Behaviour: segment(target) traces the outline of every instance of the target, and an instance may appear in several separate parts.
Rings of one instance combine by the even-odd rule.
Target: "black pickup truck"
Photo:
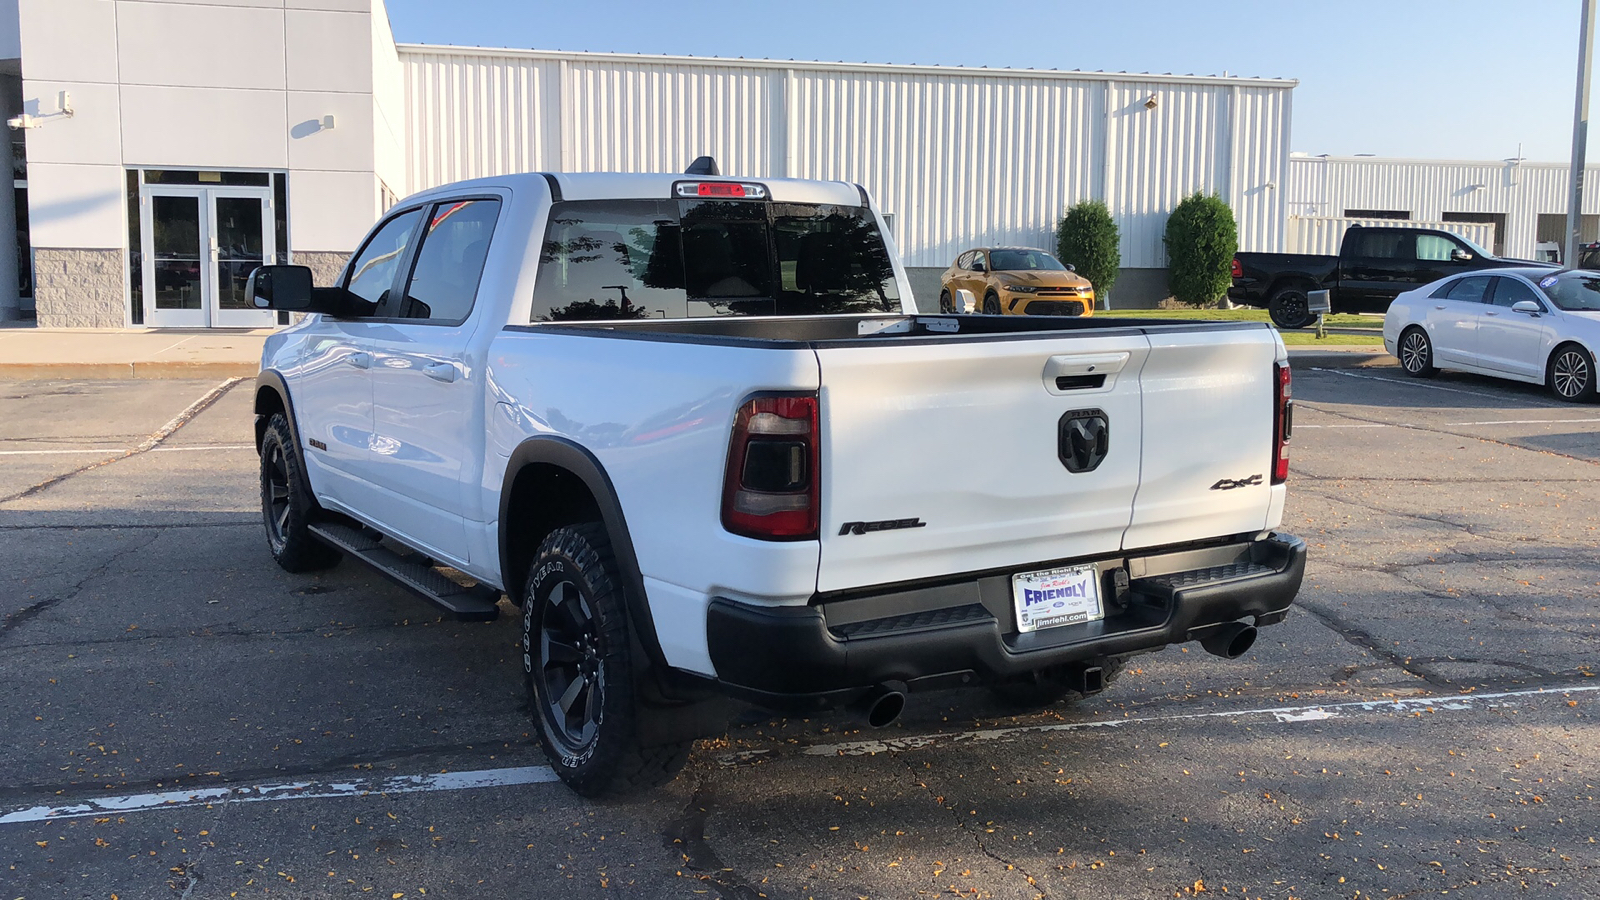
[[[1527,261],[1498,258],[1460,236],[1444,231],[1423,228],[1351,226],[1344,234],[1338,256],[1252,252],[1237,253],[1232,264],[1232,286],[1227,293],[1231,301],[1265,308],[1279,328],[1303,328],[1316,320],[1308,310],[1309,291],[1330,289],[1332,312],[1384,312],[1397,294],[1463,271],[1513,266],[1541,265]]]

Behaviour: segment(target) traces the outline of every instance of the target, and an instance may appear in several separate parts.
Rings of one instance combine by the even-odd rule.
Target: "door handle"
[[[358,351],[345,357],[345,361],[350,365],[363,369],[369,369],[371,365],[371,353]]]
[[[1485,316],[1496,316],[1499,314],[1494,311],[1485,311]]]
[[[423,372],[429,377],[444,383],[453,383],[456,378],[456,369],[454,365],[447,362],[429,364],[423,367]]]
[[[1442,310],[1446,309],[1446,305],[1436,305],[1435,308],[1437,310]]]

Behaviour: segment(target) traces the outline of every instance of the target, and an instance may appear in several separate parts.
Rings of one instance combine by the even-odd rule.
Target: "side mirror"
[[[987,268],[984,262],[980,260],[973,262],[972,271],[979,272],[987,272]]]
[[[1074,264],[1067,263],[1065,266],[1066,270],[1070,272],[1076,272],[1076,268]]]
[[[246,293],[256,308],[292,311],[309,311],[313,293],[313,278],[311,269],[303,266],[268,265],[259,267],[252,271],[247,282]]]
[[[1542,313],[1543,309],[1538,302],[1531,300],[1522,300],[1514,303],[1511,308],[1513,312],[1525,313],[1535,315]]]
[[[320,313],[341,318],[350,318],[374,315],[377,305],[341,288],[317,288],[313,286],[312,270],[303,266],[270,265],[259,267],[252,271],[247,282],[246,292],[256,308],[308,313]]]
[[[1472,254],[1460,248],[1455,248],[1451,254],[1452,261],[1469,261],[1473,259]]]

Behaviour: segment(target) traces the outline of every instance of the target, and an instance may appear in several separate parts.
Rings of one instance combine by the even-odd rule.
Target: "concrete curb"
[[[1291,368],[1327,368],[1332,369],[1382,367],[1393,367],[1398,365],[1398,361],[1381,349],[1374,351],[1363,348],[1358,350],[1338,351],[1327,350],[1320,348],[1308,348],[1297,352],[1298,348],[1289,347],[1289,353]]]
[[[90,380],[254,378],[259,370],[259,362],[181,361],[145,361],[120,363],[0,363],[0,381],[41,380]]]

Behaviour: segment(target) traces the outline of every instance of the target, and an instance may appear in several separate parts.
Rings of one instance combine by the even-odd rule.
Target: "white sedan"
[[[1475,373],[1548,386],[1559,400],[1588,403],[1596,396],[1596,352],[1600,347],[1600,271],[1529,268],[1502,268],[1453,276],[1399,295],[1389,308],[1384,323],[1384,345],[1410,376],[1430,377],[1441,368]]]

